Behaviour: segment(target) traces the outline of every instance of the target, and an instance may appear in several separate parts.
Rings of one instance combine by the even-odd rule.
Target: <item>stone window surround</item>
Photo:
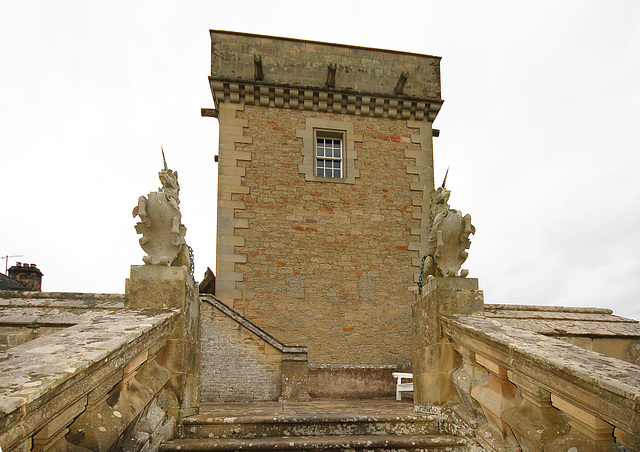
[[[339,183],[355,184],[355,180],[359,175],[359,171],[355,166],[355,162],[357,155],[355,148],[355,141],[361,142],[362,138],[354,134],[354,127],[352,121],[345,121],[315,118],[307,118],[305,129],[296,130],[296,136],[302,139],[303,142],[301,151],[303,156],[303,163],[299,165],[299,172],[305,175],[305,180],[318,182]],[[339,178],[316,176],[315,130],[342,133],[344,137],[343,146],[343,177]]]

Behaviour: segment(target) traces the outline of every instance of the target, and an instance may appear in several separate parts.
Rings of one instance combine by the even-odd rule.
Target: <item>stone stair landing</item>
[[[183,438],[170,441],[160,447],[162,451],[265,450],[355,450],[362,451],[421,450],[458,451],[465,450],[465,443],[462,439],[438,433],[438,420],[433,416],[415,414],[412,403],[392,400],[326,401],[315,400],[308,403],[272,402],[221,404],[208,404],[201,406],[201,414],[185,418],[183,422]]]

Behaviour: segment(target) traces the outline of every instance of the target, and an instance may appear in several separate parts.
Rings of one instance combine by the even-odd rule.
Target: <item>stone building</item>
[[[240,313],[287,343],[308,346],[311,395],[369,395],[382,390],[381,370],[408,369],[411,361],[410,338],[411,287],[416,282],[429,231],[430,196],[433,186],[432,123],[441,107],[439,57],[392,51],[212,30],[212,63],[210,82],[216,108],[202,113],[218,117],[220,127],[216,295]],[[337,381],[343,381],[348,394]]]

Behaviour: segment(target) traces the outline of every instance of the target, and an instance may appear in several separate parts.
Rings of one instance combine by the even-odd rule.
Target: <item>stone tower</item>
[[[313,396],[375,396],[392,369],[407,369],[411,361],[411,289],[416,283],[429,232],[430,203],[433,186],[432,123],[441,107],[439,57],[392,51],[212,30],[212,66],[210,84],[216,109],[202,112],[220,120],[216,296],[284,342],[308,346],[310,390]]]

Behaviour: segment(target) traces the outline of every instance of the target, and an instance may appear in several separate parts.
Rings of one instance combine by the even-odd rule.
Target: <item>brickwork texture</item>
[[[202,350],[201,389],[200,398],[202,402],[236,402],[277,400],[281,393],[281,354],[275,349],[228,317],[206,303],[202,303]]]

